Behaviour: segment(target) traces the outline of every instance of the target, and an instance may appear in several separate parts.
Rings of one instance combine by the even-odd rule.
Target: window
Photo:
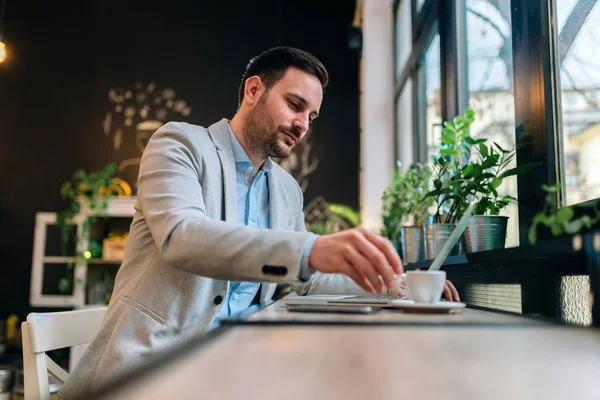
[[[519,199],[519,203],[503,210],[502,215],[509,216],[506,246],[528,245],[528,233],[535,215],[543,209],[547,194],[541,185],[562,182],[564,192],[559,194],[559,207],[600,199],[600,45],[600,0],[464,0],[444,1],[422,0],[395,0],[396,69],[395,102],[398,159],[405,165],[412,146],[412,161],[428,162],[440,144],[443,120],[450,119],[470,105],[475,111],[475,120],[469,132],[473,138],[487,138],[489,144],[495,142],[507,149],[517,148],[517,154],[509,168],[521,166],[534,169],[505,179],[498,189],[499,194],[509,194]],[[527,313],[537,310],[543,315],[556,316],[570,322],[589,324],[591,314],[584,295],[590,291],[588,276],[560,277],[560,296],[541,301],[536,290],[534,296],[526,296],[520,287],[495,283],[495,278],[483,273],[480,277],[490,281],[461,288],[470,302],[491,299],[485,306],[496,307],[504,300],[510,300],[510,309]],[[550,230],[538,229],[538,241],[552,238]],[[553,276],[546,280],[544,271],[540,285],[557,286]],[[412,45],[402,44],[407,30],[412,30]],[[592,207],[577,207],[576,215],[582,214]],[[513,261],[500,261],[498,266],[510,265]],[[579,267],[570,272],[585,274]]]
[[[424,59],[424,63],[421,68],[424,93],[421,93],[422,99],[419,103],[423,108],[420,112],[423,112],[423,119],[425,122],[424,130],[426,139],[426,160],[430,159],[432,155],[436,155],[438,146],[441,144],[442,122],[441,111],[441,75],[440,52],[440,35],[436,33],[425,53]]]
[[[495,142],[506,149],[515,149],[515,114],[513,85],[512,38],[510,7],[510,0],[487,1],[477,0],[466,0],[467,42],[468,63],[467,61],[468,102],[477,115],[469,133],[475,138],[488,138],[488,144]],[[500,214],[510,217],[507,238],[507,247],[519,246],[519,225],[517,204],[513,204]],[[501,194],[508,194],[517,197],[517,176],[506,178],[497,191]],[[510,168],[516,167],[516,157],[510,166]]]
[[[403,167],[406,168],[410,166],[414,161],[414,154],[413,150],[414,146],[414,136],[413,121],[412,80],[409,78],[402,90],[399,98],[396,102],[396,118],[397,146],[397,159],[401,162]]]
[[[557,62],[559,66],[561,111],[559,117],[559,122],[562,133],[564,160],[560,160],[565,183],[566,205],[579,203],[600,197],[600,46],[600,2],[596,0],[556,0],[556,12],[558,44]]]
[[[396,47],[396,77],[399,77],[403,70],[410,56],[412,49],[412,30],[410,6],[412,0],[402,0],[396,12],[396,41],[395,39]]]

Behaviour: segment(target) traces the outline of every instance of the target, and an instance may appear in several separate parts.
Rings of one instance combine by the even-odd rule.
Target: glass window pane
[[[560,123],[562,127],[564,157],[561,161],[565,179],[567,205],[575,204],[600,197],[600,45],[600,0],[556,0],[557,8],[556,12],[559,39],[557,59],[560,64],[560,94],[561,108]]]
[[[412,87],[412,79],[409,78],[404,86],[396,103],[396,112],[397,146],[397,158],[405,168],[409,166],[413,163],[414,134],[413,123],[413,110]]]
[[[423,68],[425,73],[424,81],[426,103],[425,112],[425,123],[427,151],[427,161],[433,155],[437,155],[437,149],[441,143],[442,124],[441,113],[441,75],[440,52],[440,39],[439,34],[436,34],[425,54],[425,60]]]
[[[466,0],[469,105],[473,108],[476,114],[470,133],[472,137],[487,138],[487,144],[497,143],[505,149],[515,149],[515,123],[513,81],[512,46],[510,11],[510,0]],[[509,221],[506,246],[511,247],[519,246],[518,215],[518,205],[514,204],[501,211],[501,215],[509,216]],[[517,177],[513,176],[506,179],[498,189],[499,194],[503,195],[507,194],[517,197]],[[516,166],[516,157],[508,167],[512,168]]]
[[[418,14],[421,10],[423,5],[424,5],[425,1],[426,0],[417,0],[416,3],[416,10]]]
[[[396,16],[396,52],[397,56],[396,69],[396,76],[398,77],[404,68],[410,56],[412,49],[412,35],[411,12],[410,5],[411,7],[411,0],[402,0],[398,8]]]

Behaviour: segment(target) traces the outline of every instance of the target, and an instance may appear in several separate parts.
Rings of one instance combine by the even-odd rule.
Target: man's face
[[[244,132],[248,146],[254,151],[259,151],[265,156],[280,158],[289,156],[293,148],[306,134],[313,119],[317,118],[323,96],[321,84],[318,78],[297,68],[290,67],[282,78],[267,92],[263,92],[257,102],[247,113],[245,117]]]

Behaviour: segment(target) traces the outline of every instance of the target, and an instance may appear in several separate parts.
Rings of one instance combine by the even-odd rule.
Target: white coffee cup
[[[446,279],[446,272],[437,270],[438,271],[408,271],[403,275],[405,287],[403,291],[404,295],[411,299],[416,303],[424,303],[431,304],[440,301]]]

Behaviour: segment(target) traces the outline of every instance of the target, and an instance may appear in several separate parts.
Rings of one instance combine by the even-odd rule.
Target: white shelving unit
[[[87,260],[79,258],[50,255],[45,255],[48,232],[48,226],[56,224],[56,213],[45,212],[36,213],[30,294],[30,305],[36,307],[61,307],[92,308],[102,306],[98,304],[85,304],[85,293],[89,264],[116,264],[120,265],[121,261],[91,259]],[[43,283],[45,264],[65,264],[74,261],[73,293],[69,295],[43,295]],[[109,200],[105,217],[133,217],[136,199],[135,195],[127,197],[120,197]],[[82,236],[83,223],[94,214],[90,209],[86,201],[82,201],[80,212],[72,222],[76,227],[77,238]],[[86,239],[82,238],[77,244],[79,253],[83,253],[87,248]]]

